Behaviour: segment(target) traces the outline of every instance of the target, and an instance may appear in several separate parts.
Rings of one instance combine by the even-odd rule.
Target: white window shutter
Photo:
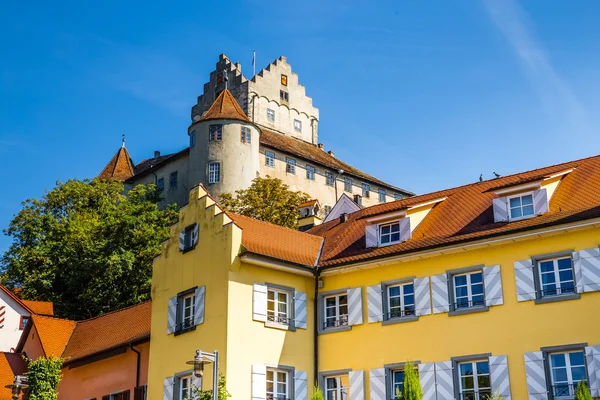
[[[415,305],[415,312],[416,316],[427,315],[432,314],[431,307],[429,277],[423,277],[414,279]]]
[[[192,239],[192,245],[194,246],[198,243],[199,237],[199,226],[197,222],[194,227]]]
[[[382,286],[380,284],[367,287],[368,316],[368,322],[371,323],[375,322],[379,322],[383,320],[382,292]]]
[[[539,215],[548,212],[549,208],[547,193],[547,190],[544,188],[540,188],[542,189],[535,190],[533,194],[534,212]]]
[[[448,282],[447,274],[443,274],[437,275],[431,277],[431,284],[433,303],[433,314],[449,312]]]
[[[362,300],[362,288],[352,288],[347,291],[348,301],[348,310],[349,314],[348,319],[348,325],[357,325],[363,323]]]
[[[205,304],[205,286],[195,289],[195,313],[194,317],[195,325],[198,325],[204,322]]]
[[[168,313],[167,330],[167,334],[171,334],[171,333],[175,332],[176,328],[177,316],[177,298],[176,296],[171,298],[168,301]]]
[[[489,356],[489,362],[490,376],[492,387],[492,393],[498,391],[504,400],[511,400],[510,385],[508,368],[507,357],[505,354],[500,356]]]
[[[306,293],[300,292],[295,292],[294,304],[294,308],[295,316],[294,314],[295,323],[295,327],[302,329],[307,329],[307,297]]]
[[[259,284],[254,284],[253,297],[253,320],[259,321],[266,322],[267,318],[267,286]]]
[[[357,370],[349,372],[350,400],[365,400],[364,387],[364,370]]]
[[[423,394],[422,400],[436,400],[435,370],[435,363],[423,363],[418,365],[419,371],[419,378],[421,387]]]
[[[596,291],[600,291],[600,249],[596,248],[581,250],[577,252],[573,253],[573,258],[575,274],[575,282],[578,293]]]
[[[585,351],[587,363],[587,369],[590,381],[588,382],[590,391],[593,398],[600,397],[600,346],[590,346],[585,348]]]
[[[495,198],[492,200],[493,206],[494,222],[504,222],[509,220],[509,215],[507,199],[506,197],[501,197],[499,198]]]
[[[185,230],[184,230],[180,232],[179,239],[179,250],[182,251],[185,249]]]
[[[386,385],[385,368],[380,368],[376,369],[370,369],[370,400],[386,400]],[[352,388],[350,392],[352,398]]]
[[[514,269],[516,284],[517,299],[520,303],[522,301],[535,300],[536,298],[536,292],[533,271],[533,264],[531,260],[514,261]]]
[[[443,362],[435,362],[435,374],[437,397],[439,399],[454,399],[454,384],[452,362],[450,361]]]
[[[294,400],[307,400],[308,396],[307,377],[307,373],[303,371],[294,370]]]
[[[485,295],[485,302],[486,306],[494,306],[503,304],[502,284],[501,273],[501,269],[499,264],[494,266],[485,267],[483,268]]]
[[[400,241],[404,242],[405,241],[409,240],[411,237],[411,232],[410,217],[405,217],[400,220],[399,224],[400,234]]]
[[[366,247],[368,248],[373,247],[377,247],[378,243],[378,232],[377,225],[367,225],[365,229],[366,231],[365,239],[366,241]]]
[[[548,400],[548,393],[546,381],[546,377],[544,363],[543,354],[540,350],[539,352],[532,352],[524,354],[528,396],[529,400]]]
[[[252,400],[262,400],[266,399],[266,366],[261,364],[252,364]]]
[[[173,394],[174,390],[174,379],[173,377],[169,377],[164,379],[164,381],[163,400],[174,400]]]

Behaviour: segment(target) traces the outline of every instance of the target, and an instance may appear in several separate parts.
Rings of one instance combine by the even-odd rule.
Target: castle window
[[[352,179],[345,177],[344,180],[344,191],[352,193]]]
[[[209,165],[209,183],[219,183],[220,181],[220,162],[210,162]]]
[[[194,147],[195,145],[196,133],[194,129],[190,134],[190,138],[189,139],[190,143],[190,147]]]
[[[160,192],[164,191],[164,179],[162,176],[157,182],[157,188]]]
[[[364,183],[361,185],[362,189],[362,197],[367,198],[371,197],[370,196],[370,185],[366,183]]]
[[[273,168],[274,166],[275,155],[274,153],[269,151],[265,151],[265,166]]]
[[[395,200],[402,200],[403,198],[404,197],[400,194],[397,193],[395,194],[394,195]]]
[[[378,190],[379,198],[379,202],[382,203],[386,203],[386,190],[382,189],[380,189]]]
[[[327,171],[325,173],[326,181],[326,185],[330,186],[334,186],[335,180],[334,176],[331,172]]]
[[[267,109],[267,117],[268,121],[270,121],[274,122],[275,120],[275,111],[271,109]]]
[[[286,86],[287,86],[287,75],[282,74],[281,77],[281,85]]]
[[[283,102],[289,102],[289,93],[287,91],[281,90],[280,91],[280,100]]]
[[[295,174],[295,169],[296,163],[295,159],[287,158],[286,159],[286,173],[293,174]]]
[[[315,167],[308,165],[306,167],[306,178],[310,180],[315,180]]]
[[[209,126],[209,141],[216,141],[214,140],[221,141],[222,139],[222,129],[223,125],[221,124],[215,124]]]
[[[251,129],[248,127],[241,127],[241,142],[247,144],[251,144]]]
[[[295,119],[294,122],[294,127],[295,131],[300,132],[302,131],[302,125],[301,121]]]
[[[176,189],[177,187],[177,183],[178,173],[177,171],[170,173],[169,182],[169,189],[172,190]]]

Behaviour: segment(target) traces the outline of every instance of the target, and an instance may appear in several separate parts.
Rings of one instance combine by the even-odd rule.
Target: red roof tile
[[[43,316],[33,314],[31,318],[32,323],[35,327],[45,353],[46,357],[53,355],[58,357],[62,355],[76,324],[74,321]]]
[[[5,388],[5,386],[14,383],[14,375],[22,375],[27,372],[27,364],[22,355],[23,354],[1,352],[0,355],[0,400],[12,400],[11,389]]]
[[[199,120],[200,121],[223,119],[238,120],[246,122],[250,122],[250,121],[229,90],[223,90],[215,100],[209,109]]]
[[[40,301],[26,300],[22,300],[23,304],[24,304],[34,313],[39,315],[52,316],[54,315],[53,308],[53,303],[51,302]]]
[[[134,170],[133,163],[126,148],[125,147],[121,147],[98,176],[98,178],[108,180],[115,180],[124,181],[134,175]]]

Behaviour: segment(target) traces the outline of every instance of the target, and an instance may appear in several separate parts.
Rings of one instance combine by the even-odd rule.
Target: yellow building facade
[[[425,400],[484,399],[494,390],[506,399],[570,399],[579,381],[586,382],[595,398],[600,395],[600,174],[599,156],[366,208],[313,228],[304,234],[223,212],[201,186],[191,190],[190,199],[153,269],[153,310],[149,381],[149,399],[179,399],[195,349],[221,352],[220,372],[225,375],[233,398],[302,400],[310,396],[315,381],[323,388],[327,400],[392,400],[402,388],[403,368],[408,361],[417,365]],[[201,322],[174,331],[169,326],[186,318],[185,297],[192,293],[203,299]],[[190,376],[190,383],[210,388],[209,378],[201,383]],[[168,310],[175,297],[175,312]]]

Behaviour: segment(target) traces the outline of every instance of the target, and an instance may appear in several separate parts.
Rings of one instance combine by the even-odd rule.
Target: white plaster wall
[[[9,352],[11,349],[16,347],[23,331],[20,329],[20,325],[21,316],[29,316],[29,313],[12,298],[2,290],[0,290],[0,306],[5,306],[4,310],[5,312],[4,318],[5,318],[3,326],[0,330],[0,351],[5,352]]]

